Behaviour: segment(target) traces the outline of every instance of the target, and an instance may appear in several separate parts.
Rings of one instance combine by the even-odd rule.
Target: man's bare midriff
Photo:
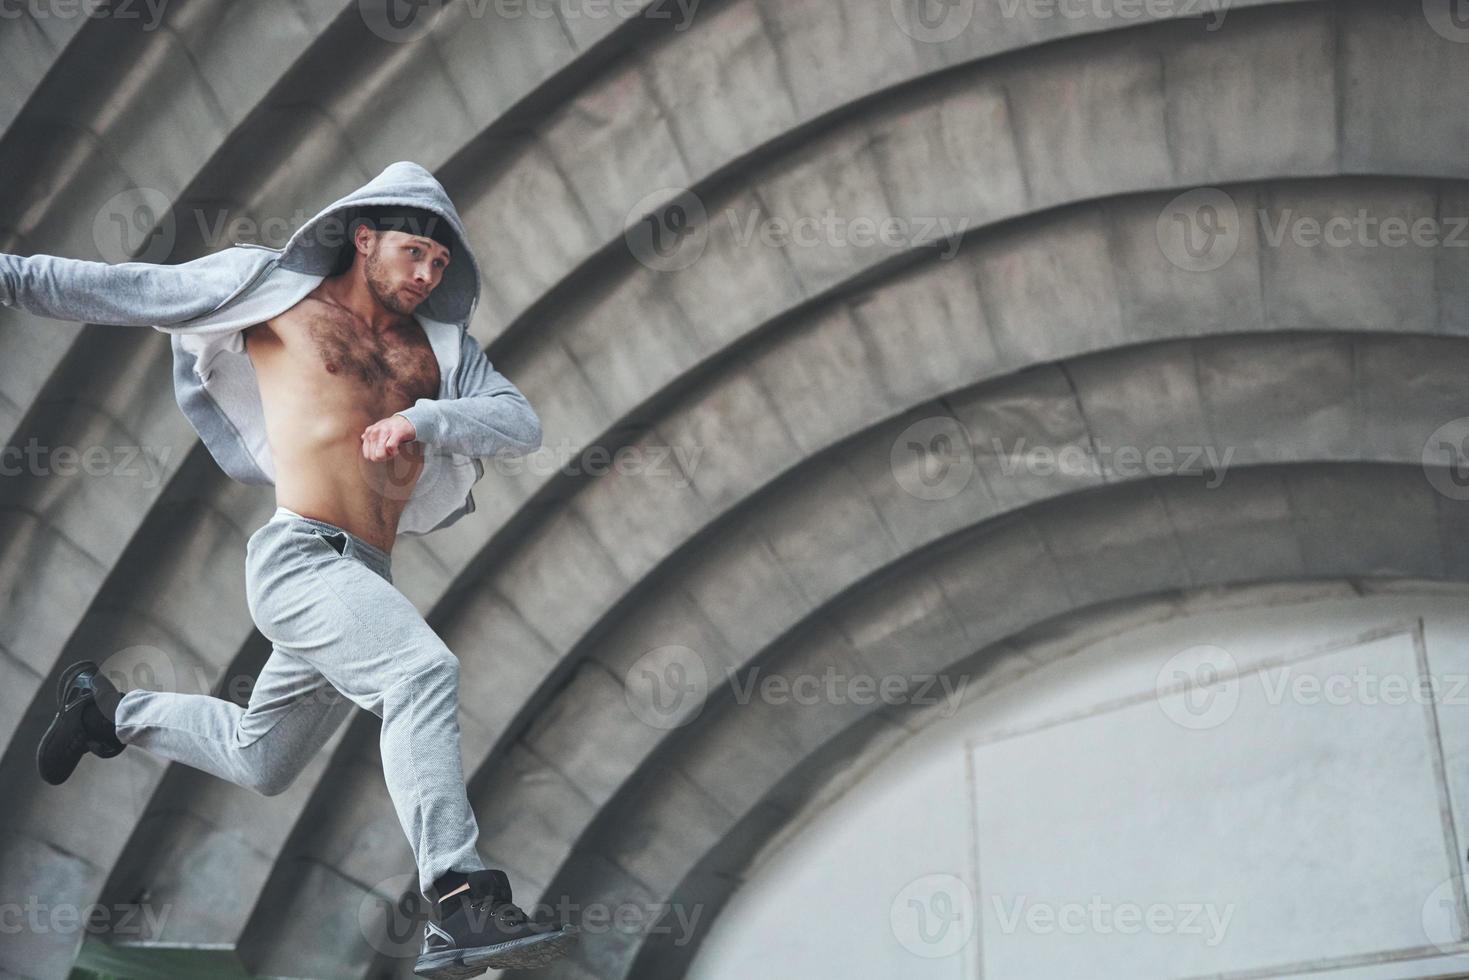
[[[302,515],[335,524],[383,550],[391,552],[399,520],[423,468],[423,446],[417,442],[404,442],[395,456],[377,463],[364,458],[361,435],[368,426],[412,405],[418,397],[436,397],[439,386],[438,363],[418,320],[408,316],[400,326],[376,334],[367,322],[314,292],[280,316],[244,330],[245,346],[258,378],[267,435],[275,470],[277,503]]]

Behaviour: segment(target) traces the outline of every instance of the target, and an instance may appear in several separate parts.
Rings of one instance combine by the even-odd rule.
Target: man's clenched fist
[[[400,445],[416,440],[416,431],[412,423],[402,415],[392,415],[369,426],[362,434],[362,449],[364,458],[370,461],[382,461],[398,455]]]

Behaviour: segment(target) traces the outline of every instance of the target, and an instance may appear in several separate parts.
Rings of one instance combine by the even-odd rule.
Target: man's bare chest
[[[398,395],[410,401],[422,397],[432,398],[438,395],[440,379],[437,359],[423,330],[414,320],[402,327],[376,333],[344,311],[326,304],[306,301],[282,316],[277,326],[293,335],[298,352],[313,358],[327,375],[355,383],[372,390]]]

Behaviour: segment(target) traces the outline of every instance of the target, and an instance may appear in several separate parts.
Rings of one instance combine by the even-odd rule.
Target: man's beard
[[[400,292],[392,289],[380,272],[380,265],[375,255],[369,255],[366,265],[365,277],[370,290],[374,296],[383,306],[398,314],[409,315],[415,310],[418,304],[403,298]]]

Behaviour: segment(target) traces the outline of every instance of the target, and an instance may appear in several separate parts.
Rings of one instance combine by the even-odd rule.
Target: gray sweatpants
[[[279,506],[272,518],[251,536],[246,549],[246,596],[252,619],[274,649],[260,672],[246,708],[210,695],[130,690],[120,699],[115,717],[118,739],[270,796],[283,791],[357,704],[381,718],[380,752],[388,791],[416,859],[421,892],[433,901],[433,882],[450,870],[466,872],[485,868],[476,848],[478,827],[465,790],[458,719],[458,660],[391,580],[389,554],[340,528]]]

